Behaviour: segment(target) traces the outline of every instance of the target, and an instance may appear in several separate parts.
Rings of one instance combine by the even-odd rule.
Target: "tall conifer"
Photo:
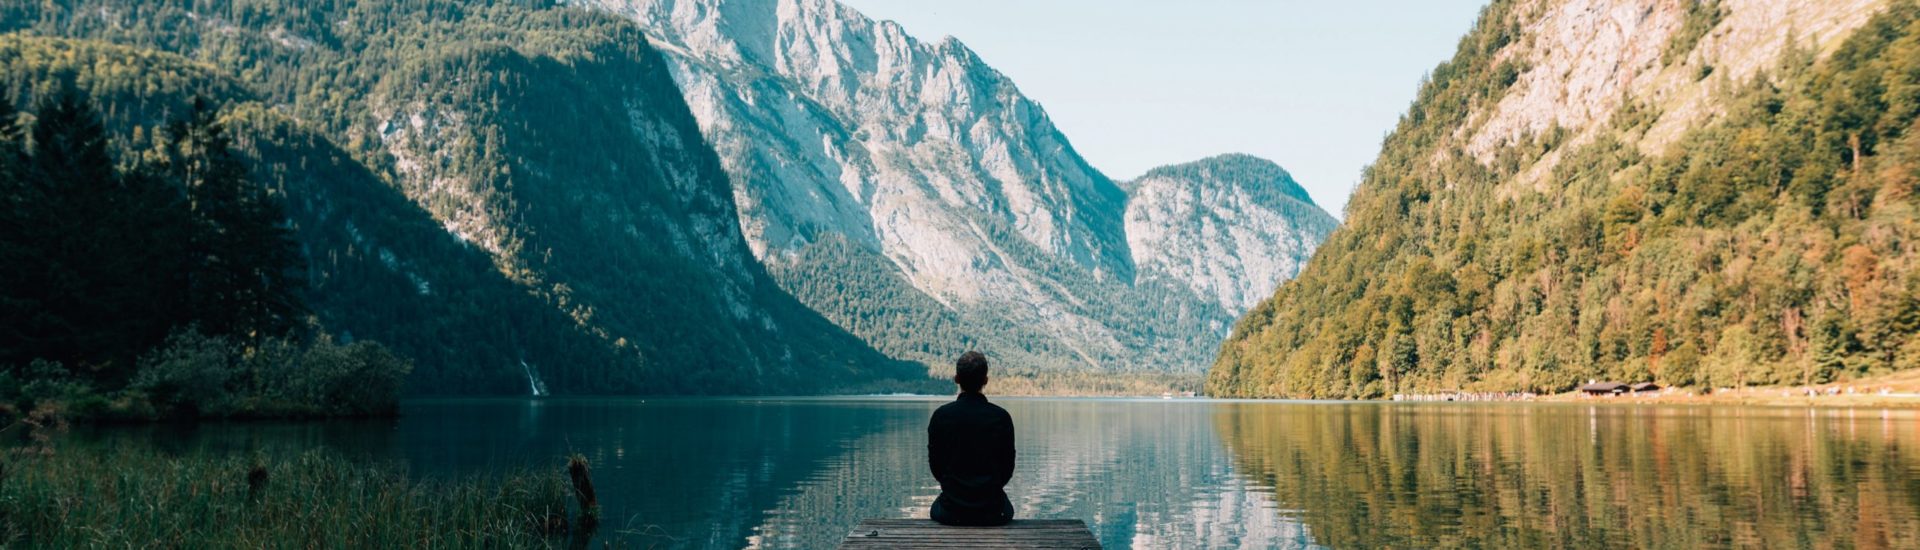
[[[194,223],[194,237],[191,242],[189,307],[204,333],[252,338],[284,335],[298,325],[300,280],[296,272],[301,260],[285,224],[283,208],[265,187],[249,182],[246,168],[234,151],[212,104],[197,98],[190,116],[169,126],[160,172],[184,186]]]

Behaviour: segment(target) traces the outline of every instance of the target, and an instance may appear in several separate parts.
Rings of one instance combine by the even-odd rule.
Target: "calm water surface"
[[[1537,404],[1410,404],[1239,402],[1182,400],[997,399],[1016,419],[1020,464],[1009,491],[1022,518],[1084,518],[1107,548],[1652,547],[1783,547],[1920,548],[1920,421],[1912,411]],[[640,548],[830,548],[863,517],[923,517],[938,488],[924,465],[924,421],[941,400],[873,398],[869,399],[686,399],[430,401],[408,403],[399,421],[313,425],[242,424],[115,432],[103,436],[184,450],[245,453],[257,448],[328,446],[355,457],[402,462],[418,475],[454,475],[530,465],[557,468],[564,453],[579,452],[591,459],[608,526],[601,534]]]

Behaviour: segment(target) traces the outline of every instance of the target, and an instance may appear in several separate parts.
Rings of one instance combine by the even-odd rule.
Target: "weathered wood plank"
[[[843,542],[841,548],[891,547],[908,548],[939,547],[956,546],[980,548],[984,547],[1007,548],[1057,547],[1092,548],[1093,544],[1086,541],[1023,541],[1008,539],[984,540],[965,540],[911,541],[876,539],[868,540],[857,539]]]
[[[1040,537],[1064,534],[1078,534],[1085,529],[1067,530],[1019,530],[995,531],[978,529],[960,530],[882,529],[859,529],[853,530],[848,534],[868,535],[877,530],[891,536],[954,536],[960,534],[965,534],[971,536],[1011,536]]]
[[[1097,542],[1090,542],[1085,540],[1075,541],[1026,541],[1007,539],[981,540],[947,540],[925,541],[895,540],[875,540],[843,541],[840,548],[849,550],[867,548],[898,548],[913,549],[959,547],[980,548],[1009,548],[1018,549],[1059,548],[1088,549],[1098,548]]]
[[[881,539],[875,540],[843,541],[839,549],[890,548],[919,549],[932,548],[1010,548],[1023,550],[1042,548],[1068,548],[1082,550],[1099,548],[1097,541],[1028,541],[1006,540],[958,540],[932,541],[906,541]]]
[[[870,532],[851,534],[846,538],[850,540],[873,539],[896,540],[952,540],[958,538],[963,538],[970,540],[1081,540],[1084,535],[1065,533],[1043,536],[1013,536],[984,534],[975,532],[965,533],[931,534],[923,535],[905,536],[884,532],[880,535],[874,535]]]
[[[1086,529],[1085,523],[1081,520],[1017,520],[1005,526],[983,527],[945,526],[925,519],[894,519],[880,520],[868,519],[861,522],[861,526],[886,527],[923,527],[945,529],[990,529],[997,530],[1014,529],[1059,528]]]
[[[882,526],[862,525],[855,528],[880,529],[892,529],[904,531],[939,531],[943,532],[956,531],[982,531],[1005,532],[1052,531],[1079,531],[1087,528],[1080,525],[1056,527],[951,527],[933,525],[917,526]]]
[[[1005,526],[989,527],[964,527],[946,526],[924,519],[866,519],[849,533],[838,547],[844,550],[855,550],[885,548],[930,550],[968,548],[1049,549],[1099,549],[1100,545],[1082,520],[1017,520]]]

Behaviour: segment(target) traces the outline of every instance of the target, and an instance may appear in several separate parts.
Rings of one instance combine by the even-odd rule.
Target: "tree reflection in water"
[[[1604,406],[1563,404],[1441,405],[1304,405],[1237,403],[1216,408],[1215,426],[1241,474],[1270,491],[1286,515],[1302,521],[1316,544],[1345,548],[1426,547],[1589,548],[1817,547],[1920,548],[1920,440],[1913,411]]]

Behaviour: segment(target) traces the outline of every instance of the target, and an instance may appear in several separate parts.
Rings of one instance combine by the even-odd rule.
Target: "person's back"
[[[968,352],[958,361],[955,378],[962,391],[956,400],[937,409],[928,425],[929,467],[943,490],[930,509],[932,519],[947,525],[1003,525],[1012,519],[1013,508],[1003,489],[1012,476],[1015,458],[1013,425],[1010,415],[1003,409],[989,402],[980,391],[986,382],[986,359],[977,352]]]

